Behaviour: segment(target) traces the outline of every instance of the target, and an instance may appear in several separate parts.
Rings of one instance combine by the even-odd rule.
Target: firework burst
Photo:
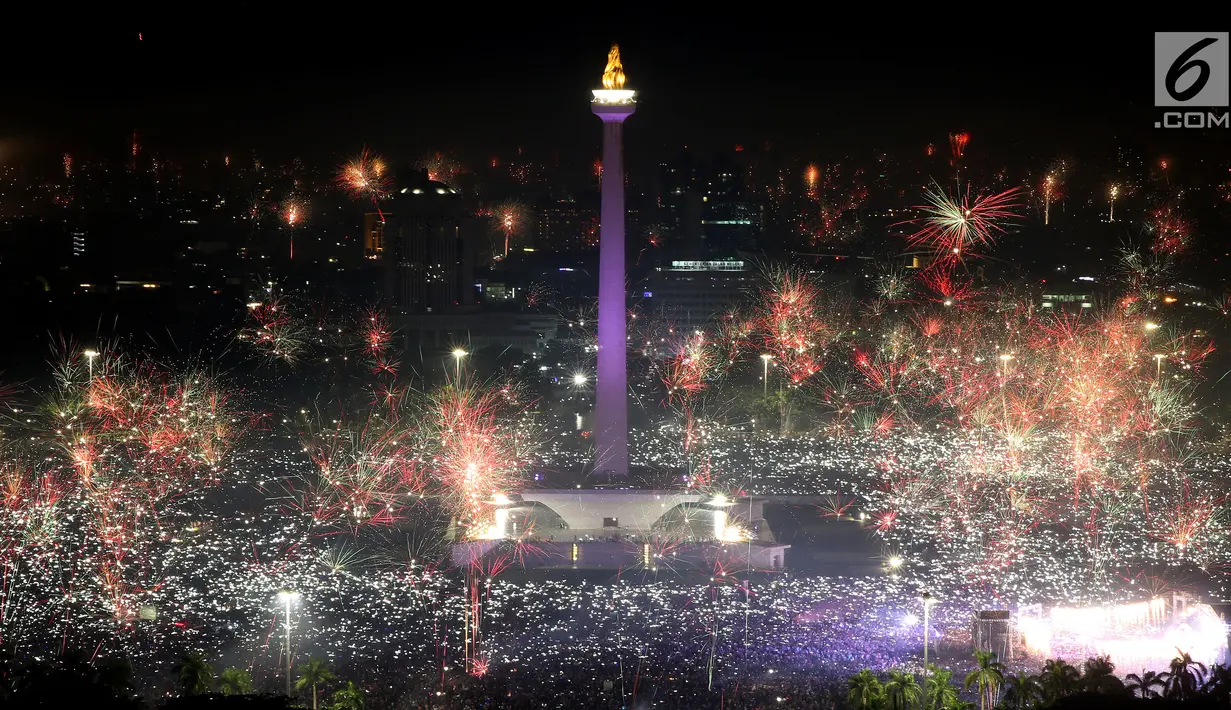
[[[955,262],[974,255],[976,249],[994,246],[997,236],[1006,232],[1001,222],[1017,216],[1014,209],[1018,204],[1018,189],[1012,189],[999,193],[980,196],[971,201],[969,190],[960,198],[955,198],[934,185],[925,192],[926,204],[919,207],[923,214],[917,231],[908,238],[908,246],[930,252],[937,261]]]
[[[379,201],[388,195],[392,184],[392,177],[389,173],[385,160],[380,156],[371,152],[365,146],[356,157],[341,166],[335,179],[337,184],[355,199],[370,199],[380,214]]]
[[[503,258],[508,258],[511,249],[516,243],[525,231],[528,220],[528,210],[524,204],[514,199],[497,204],[488,211],[489,218],[492,226],[493,232],[503,237],[504,246],[503,251]]]

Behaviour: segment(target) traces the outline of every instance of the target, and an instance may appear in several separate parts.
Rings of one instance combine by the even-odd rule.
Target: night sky
[[[869,23],[835,18],[827,22],[778,15],[770,24],[713,9],[694,20],[615,22],[595,16],[489,17],[477,12],[418,26],[418,20],[356,16],[308,29],[254,21],[251,25],[192,29],[192,22],[133,24],[131,30],[67,34],[60,40],[76,51],[27,66],[8,90],[11,109],[0,120],[0,136],[37,151],[123,149],[133,128],[147,145],[188,154],[254,149],[316,159],[348,154],[366,142],[388,154],[451,150],[473,158],[518,146],[536,150],[593,152],[599,136],[587,108],[588,90],[597,84],[610,41],[620,41],[631,86],[642,92],[638,115],[629,125],[629,145],[674,150],[686,144],[705,149],[771,142],[807,150],[918,148],[963,128],[1004,155],[1028,158],[1084,148],[1088,141],[1172,139],[1152,129],[1152,31],[1092,32],[1068,28],[1060,21],[1014,31],[1012,22],[987,32],[939,15],[909,31],[884,31]]]

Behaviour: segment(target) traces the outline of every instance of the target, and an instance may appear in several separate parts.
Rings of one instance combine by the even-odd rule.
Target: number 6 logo
[[[1167,92],[1175,101],[1186,102],[1198,95],[1209,80],[1211,73],[1210,65],[1202,59],[1193,59],[1194,55],[1219,40],[1215,37],[1207,37],[1193,44],[1177,57],[1168,70],[1165,79],[1165,87]],[[1200,70],[1197,78],[1183,91],[1177,90],[1177,83],[1182,76],[1194,68]]]
[[[1154,59],[1154,104],[1158,107],[1180,107],[1201,108],[1224,107],[1228,105],[1229,81],[1231,74],[1231,58],[1228,53],[1231,37],[1228,32],[1156,32]]]

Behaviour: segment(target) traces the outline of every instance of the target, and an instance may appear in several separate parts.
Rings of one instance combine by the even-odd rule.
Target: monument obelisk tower
[[[603,144],[601,190],[596,403],[594,425],[596,448],[594,473],[623,475],[628,473],[628,427],[625,265],[625,222],[622,126],[625,119],[635,112],[636,92],[625,88],[625,80],[618,45],[612,45],[602,80],[603,88],[593,90],[592,111],[603,121]]]

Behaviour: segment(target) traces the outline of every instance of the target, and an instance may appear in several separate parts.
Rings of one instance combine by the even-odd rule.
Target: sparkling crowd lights
[[[106,615],[119,625],[131,624],[147,601],[157,594],[166,570],[155,562],[156,550],[169,544],[172,533],[165,525],[175,519],[185,498],[221,483],[232,447],[253,422],[234,407],[235,394],[205,371],[174,371],[106,349],[66,352],[57,366],[52,389],[32,394],[33,405],[12,407],[5,428],[3,478],[4,584],[0,617],[21,627],[26,615],[44,618],[45,613],[23,607],[34,600],[16,593],[30,584],[53,583],[62,590],[52,606],[66,635],[76,615]]]
[[[1022,664],[1038,664],[1043,654],[1111,653],[1126,670],[1165,663],[1174,644],[1208,660],[1224,652],[1221,620],[1199,602],[1165,615],[1158,601],[1181,591],[1225,599],[1224,570],[1231,547],[1225,504],[1231,461],[1204,442],[1197,393],[1214,346],[1209,336],[1160,311],[1192,229],[1175,208],[1151,211],[1150,247],[1122,253],[1115,297],[1070,311],[1047,307],[1030,288],[1003,288],[973,279],[965,265],[1006,235],[1018,194],[954,197],[933,186],[907,243],[928,258],[918,271],[886,266],[868,278],[870,298],[837,297],[807,268],[768,268],[754,294],[711,327],[684,332],[640,316],[630,319],[631,337],[651,375],[629,381],[656,421],[631,431],[630,462],[735,507],[746,495],[803,496],[827,526],[858,530],[868,541],[871,572],[844,570],[820,575],[747,574],[715,557],[698,566],[674,554],[685,540],[666,532],[646,540],[621,540],[642,560],[603,584],[507,574],[560,530],[509,529],[499,512],[538,472],[578,469],[590,460],[572,418],[539,406],[526,383],[472,375],[472,353],[444,354],[441,383],[419,383],[396,360],[394,325],[380,310],[357,310],[340,321],[318,316],[270,283],[252,296],[235,339],[265,368],[298,376],[313,367],[330,370],[330,385],[310,403],[265,416],[246,414],[250,396],[205,370],[164,366],[105,347],[69,352],[56,367],[54,385],[27,397],[2,392],[8,412],[0,445],[1,638],[26,652],[78,646],[129,657],[154,675],[185,650],[205,650],[268,674],[281,673],[285,606],[277,590],[295,590],[295,657],[319,652],[344,669],[411,676],[444,694],[465,677],[536,670],[549,686],[639,669],[656,683],[687,676],[709,690],[733,680],[919,666],[921,594],[933,594],[931,649],[947,659],[968,651],[971,615],[985,609],[1012,609],[1029,641]],[[581,395],[593,387],[594,313],[569,313],[561,386]],[[720,518],[711,537],[728,545],[752,543],[749,530]],[[771,421],[731,422],[736,409]],[[473,545],[453,559],[452,539]]]

